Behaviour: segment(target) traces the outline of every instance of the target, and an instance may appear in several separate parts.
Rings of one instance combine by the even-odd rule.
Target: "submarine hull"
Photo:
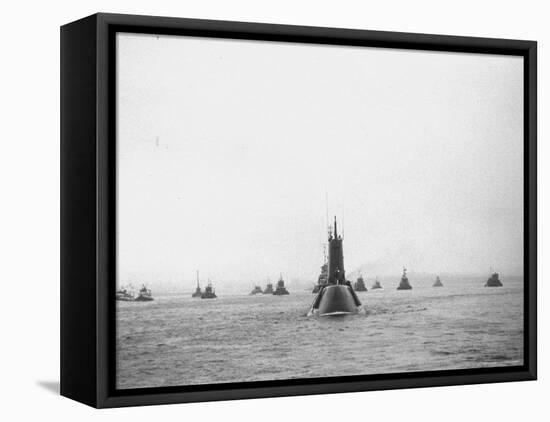
[[[315,299],[311,309],[308,315],[333,316],[359,313],[361,310],[361,303],[350,286],[344,285],[329,285],[321,289],[321,290]]]

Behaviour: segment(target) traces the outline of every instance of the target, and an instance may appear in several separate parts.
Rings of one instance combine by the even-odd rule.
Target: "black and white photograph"
[[[116,390],[130,389],[489,368],[524,366],[525,159],[524,154],[524,56],[507,55],[137,33],[120,31],[116,37],[116,285],[111,300],[115,301]]]
[[[6,2],[2,26],[2,206],[2,348],[2,421],[109,422],[345,422],[349,419],[370,422],[546,422],[550,369],[544,360],[550,347],[550,306],[546,306],[550,249],[550,151],[549,112],[550,27],[544,2],[397,0],[383,2],[310,0],[113,0]]]

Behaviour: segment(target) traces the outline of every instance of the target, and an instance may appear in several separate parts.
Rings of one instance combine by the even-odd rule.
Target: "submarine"
[[[408,278],[406,274],[407,271],[405,267],[403,267],[403,274],[399,285],[397,288],[397,290],[410,290],[413,288],[412,287],[409,282]]]
[[[336,218],[335,216],[334,227],[334,235],[329,231],[328,246],[328,261],[327,278],[326,283],[321,285],[308,313],[309,316],[313,315],[324,316],[335,316],[359,313],[362,309],[362,305],[353,288],[350,282],[345,279],[345,275],[343,253],[343,242],[342,237],[338,235]]]

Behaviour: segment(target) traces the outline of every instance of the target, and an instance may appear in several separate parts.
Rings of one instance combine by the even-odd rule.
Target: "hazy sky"
[[[195,270],[218,282],[261,282],[282,272],[287,279],[316,279],[323,259],[322,245],[326,240],[326,192],[330,214],[344,220],[345,267],[348,273],[362,266],[367,274],[399,274],[404,263],[411,271],[488,273],[490,265],[505,273],[523,271],[523,62],[521,57],[197,38],[187,37],[119,34],[117,42],[118,162],[118,261],[120,282],[139,279],[171,282],[194,279]]]

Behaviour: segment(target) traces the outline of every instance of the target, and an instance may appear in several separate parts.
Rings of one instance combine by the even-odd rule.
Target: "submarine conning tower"
[[[343,244],[342,237],[338,235],[336,217],[334,223],[334,233],[329,232],[328,243],[328,259],[327,282],[323,284],[319,284],[319,290],[307,315],[333,316],[357,313],[362,310],[361,303],[350,283],[346,280],[345,275],[343,255]]]
[[[346,283],[344,266],[342,237],[338,235],[336,217],[334,217],[334,235],[330,232],[328,240],[328,284],[344,284]]]

